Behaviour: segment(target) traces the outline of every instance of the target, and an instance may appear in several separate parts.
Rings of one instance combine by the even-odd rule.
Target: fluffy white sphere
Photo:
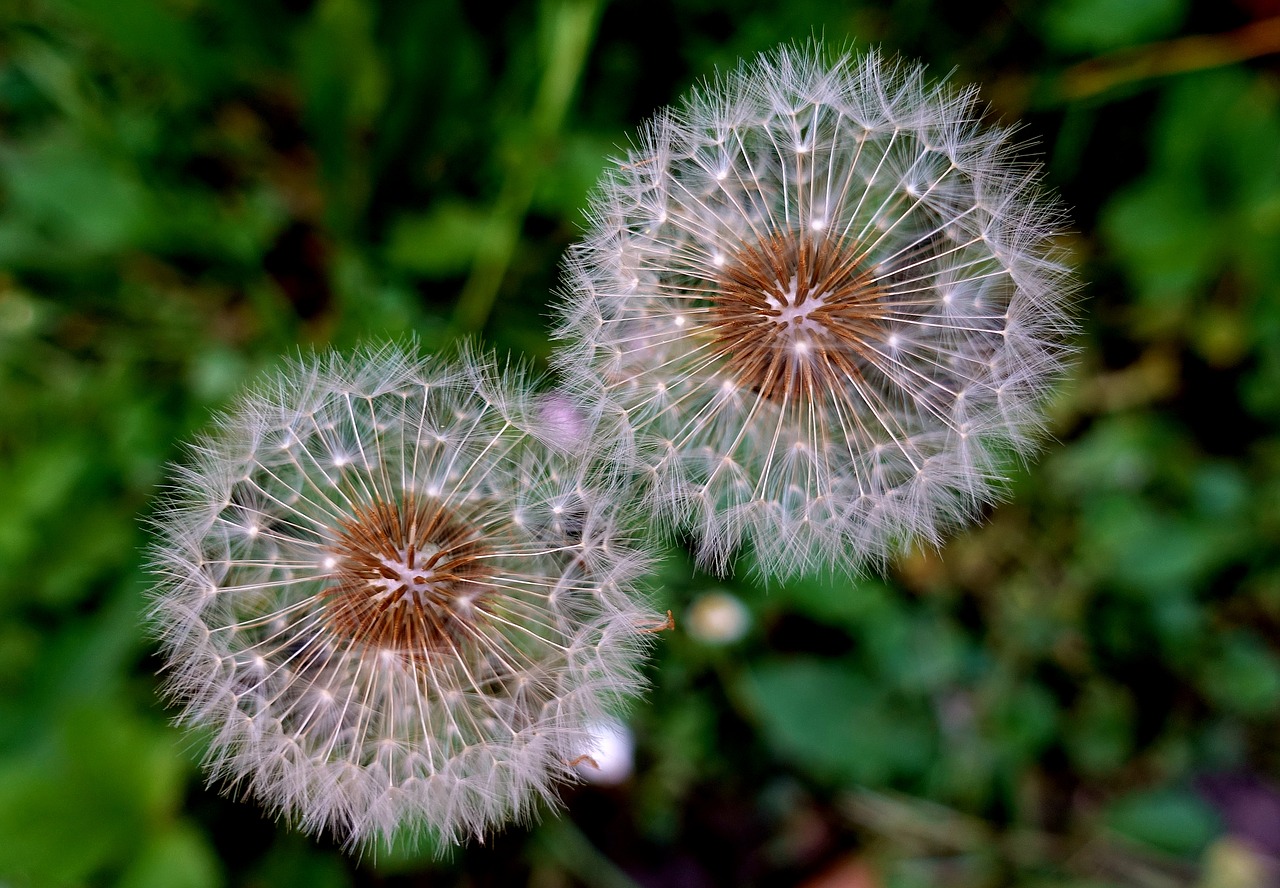
[[[633,585],[646,567],[618,524],[618,490],[588,477],[584,463],[547,448],[558,433],[539,420],[539,402],[524,384],[469,356],[456,365],[421,361],[405,350],[388,347],[347,358],[329,355],[297,363],[243,399],[193,449],[159,518],[153,617],[167,662],[168,692],[183,704],[181,722],[208,729],[211,770],[310,832],[328,830],[356,846],[427,830],[446,842],[483,834],[504,821],[529,814],[537,799],[550,797],[558,780],[575,778],[572,764],[598,724],[642,685],[636,669],[650,629],[663,622],[637,602]]]
[[[1055,245],[1062,213],[1041,187],[1041,171],[1018,156],[1011,129],[984,126],[975,90],[927,83],[922,66],[867,55],[826,62],[820,46],[781,49],[709,84],[647,126],[633,151],[608,173],[595,196],[586,240],[572,251],[559,319],[557,363],[572,387],[589,401],[611,404],[623,427],[631,430],[649,501],[666,522],[694,536],[702,560],[721,571],[740,544],[750,543],[764,572],[786,574],[821,564],[854,571],[918,538],[934,541],[993,497],[1006,456],[1032,450],[1048,389],[1063,373],[1074,283]]]

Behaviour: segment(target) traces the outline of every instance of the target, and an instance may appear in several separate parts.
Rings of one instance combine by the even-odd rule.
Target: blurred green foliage
[[[1215,886],[1261,885],[1266,853],[1280,856],[1280,827],[1240,812],[1280,784],[1280,75],[1275,4],[1266,0],[1053,0],[949,4],[938,0],[649,3],[531,0],[497,10],[445,0],[11,0],[0,13],[0,749],[0,886],[49,886],[644,885]],[[1043,459],[1012,478],[1009,501],[940,552],[920,552],[889,567],[886,579],[811,578],[763,590],[744,571],[724,588],[749,605],[753,629],[740,643],[714,648],[679,628],[660,644],[650,700],[636,711],[637,774],[624,788],[566,790],[567,815],[435,861],[427,848],[354,861],[202,786],[196,741],[168,727],[145,630],[145,516],[180,443],[260,369],[301,348],[416,335],[427,350],[478,333],[502,350],[546,357],[545,308],[595,178],[646,115],[736,58],[816,34],[837,45],[881,45],[983,85],[997,116],[1022,120],[1073,211],[1085,290],[1079,372],[1054,409],[1054,437]],[[711,584],[674,551],[654,589],[677,614]],[[864,881],[816,882],[836,870]],[[1204,789],[1225,773],[1232,792]]]

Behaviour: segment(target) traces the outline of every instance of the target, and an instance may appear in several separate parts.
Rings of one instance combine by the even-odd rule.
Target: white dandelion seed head
[[[826,62],[821,46],[782,48],[696,90],[682,106],[648,124],[631,154],[607,175],[596,193],[587,237],[569,256],[567,283],[559,309],[557,365],[583,399],[612,400],[630,420],[652,503],[664,520],[693,535],[703,562],[721,571],[740,544],[750,544],[765,574],[785,574],[823,565],[855,572],[918,539],[935,541],[999,493],[999,469],[1009,455],[1031,453],[1039,436],[1046,396],[1067,365],[1075,283],[1056,243],[1064,214],[1042,187],[1040,169],[1019,156],[1012,129],[986,126],[975,90],[928,83],[921,65],[883,59],[877,52]],[[666,218],[656,225],[650,207],[660,194]],[[632,287],[617,279],[622,254]]]
[[[634,594],[647,560],[629,544],[616,508],[620,493],[528,432],[540,425],[539,401],[521,379],[465,353],[459,363],[422,362],[407,349],[387,347],[346,358],[330,355],[297,363],[246,397],[191,449],[190,464],[176,470],[172,493],[159,516],[153,618],[166,661],[168,693],[182,704],[181,721],[211,732],[210,770],[309,832],[330,831],[353,846],[371,848],[400,836],[429,831],[444,843],[482,836],[506,820],[527,817],[561,780],[577,779],[572,763],[614,709],[639,690],[638,661],[658,619]]]

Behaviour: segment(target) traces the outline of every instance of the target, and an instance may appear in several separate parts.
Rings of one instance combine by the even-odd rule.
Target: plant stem
[[[522,150],[509,153],[503,186],[489,219],[487,235],[478,246],[471,271],[455,307],[452,326],[460,332],[478,332],[486,323],[517,246],[523,221],[531,204],[540,168],[563,125],[571,101],[581,77],[603,5],[602,0],[544,0],[540,11],[545,37],[543,41],[543,70],[538,93],[524,129],[529,143]]]
[[[1280,52],[1280,15],[1221,34],[1188,36],[1115,52],[1072,66],[1061,74],[1055,86],[1057,98],[1067,101],[1076,101],[1100,95],[1121,86],[1148,79],[1224,66],[1246,60]]]

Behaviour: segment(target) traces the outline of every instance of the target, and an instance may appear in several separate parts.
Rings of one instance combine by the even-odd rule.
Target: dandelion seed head
[[[821,46],[783,48],[716,79],[648,124],[630,155],[605,177],[596,193],[588,236],[569,256],[567,286],[561,301],[556,363],[583,400],[613,400],[630,421],[652,501],[665,521],[692,534],[703,562],[722,570],[740,545],[750,544],[764,573],[784,574],[823,564],[852,571],[887,557],[913,539],[937,540],[996,496],[1004,454],[1034,450],[1048,393],[1067,365],[1074,280],[1056,244],[1063,212],[1042,186],[1040,170],[1020,157],[1011,128],[985,125],[975,90],[929,83],[921,66],[870,54],[827,61]],[[658,224],[648,207],[658,194],[666,217]],[[625,254],[631,289],[616,273]],[[582,317],[605,318],[601,325],[581,324]]]
[[[468,352],[455,363],[420,361],[407,350],[389,347],[342,358],[331,355],[297,363],[245,398],[192,448],[191,464],[175,471],[174,492],[159,516],[153,618],[166,660],[168,693],[182,705],[181,721],[210,731],[210,775],[253,794],[268,808],[309,832],[327,831],[362,849],[427,831],[446,843],[484,835],[508,820],[528,817],[559,781],[577,779],[570,763],[597,724],[640,688],[637,664],[657,619],[635,593],[647,559],[630,544],[616,504],[624,499],[609,481],[545,443],[547,403],[520,377]]]

